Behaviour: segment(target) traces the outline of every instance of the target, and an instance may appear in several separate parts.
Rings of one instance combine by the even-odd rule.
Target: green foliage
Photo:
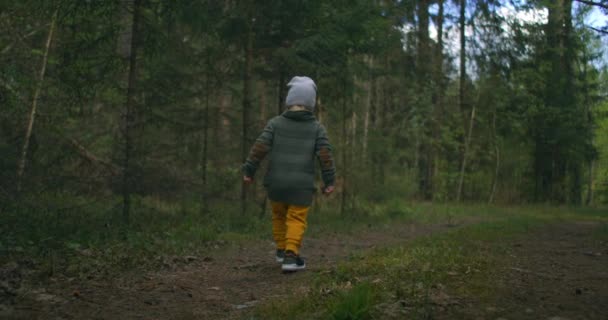
[[[538,187],[540,181],[555,184],[557,202],[579,198],[588,179],[585,168],[596,154],[591,131],[601,117],[587,117],[584,111],[605,97],[597,76],[602,43],[583,25],[589,10],[577,10],[573,16],[573,30],[563,39],[568,46],[562,52],[551,49],[552,36],[541,22],[528,24],[500,15],[500,5],[492,6],[483,1],[471,5],[477,35],[468,40],[468,62],[472,70],[465,89],[464,110],[458,105],[459,85],[454,72],[455,52],[448,47],[451,39],[443,39],[443,52],[420,24],[426,12],[412,4],[360,1],[217,2],[156,0],[144,3],[138,57],[136,128],[133,134],[134,193],[176,199],[196,188],[203,202],[212,197],[236,201],[241,144],[248,145],[266,120],[282,108],[286,83],[292,75],[310,74],[319,83],[319,115],[328,129],[338,157],[338,171],[347,178],[348,203],[363,195],[367,200],[382,201],[396,196],[451,201],[458,184],[467,119],[473,104],[477,112],[465,176],[465,200],[488,201],[492,184],[497,181],[493,200],[504,202],[547,200]],[[0,37],[0,98],[5,108],[0,116],[2,165],[0,169],[2,196],[8,199],[15,193],[12,186],[23,140],[23,119],[27,116],[31,93],[35,88],[49,20],[54,8],[59,12],[58,27],[51,51],[25,178],[28,193],[65,189],[82,195],[84,183],[101,192],[120,193],[120,178],[107,171],[107,162],[120,166],[124,160],[123,127],[127,62],[120,49],[129,34],[130,2],[118,1],[90,2],[52,1],[40,6],[34,1],[2,2],[3,24],[11,30]],[[245,31],[253,33],[252,103],[249,120],[241,117]],[[549,163],[565,164],[556,178],[548,178]],[[444,36],[449,37],[456,25],[444,16]],[[240,137],[243,120],[251,136]],[[453,3],[444,2],[446,12],[457,9]],[[565,54],[562,65],[555,65],[556,55]],[[520,10],[544,5],[535,3],[513,9]],[[513,32],[503,32],[505,22]],[[70,142],[76,138],[82,149]],[[549,154],[560,159],[540,158]]]
[[[599,158],[597,161],[597,171],[595,174],[595,183],[596,187],[595,191],[600,203],[608,203],[608,151],[608,117],[602,117],[597,126],[595,132],[595,138],[596,136],[595,144],[599,151]],[[596,114],[600,115],[604,114],[608,114],[608,103],[606,102],[600,104],[596,110]]]
[[[602,44],[584,25],[586,10],[574,11],[572,30],[566,23],[524,22],[500,15],[501,3],[475,2],[468,7],[475,36],[467,38],[467,70],[463,106],[458,104],[460,87],[452,38],[457,27],[449,16],[458,5],[446,0],[442,48],[421,23],[426,13],[412,1],[143,1],[138,50],[129,53],[133,1],[0,1],[0,21],[4,31],[0,36],[0,247],[6,259],[29,256],[47,263],[50,270],[75,259],[86,270],[96,269],[83,259],[92,253],[94,263],[133,268],[157,256],[195,252],[216,241],[234,241],[268,236],[261,182],[249,189],[248,211],[244,217],[239,207],[241,154],[269,118],[282,110],[287,81],[294,75],[309,75],[318,82],[318,116],[328,130],[338,166],[338,194],[329,199],[318,199],[310,218],[312,234],[336,230],[351,232],[397,220],[453,224],[471,215],[482,218],[504,209],[448,204],[455,198],[472,106],[477,110],[464,176],[464,200],[516,204],[549,201],[578,204],[583,195],[595,194],[593,204],[608,203],[608,132],[606,96],[607,72],[601,68]],[[136,62],[131,163],[132,185],[124,191],[125,131],[128,67],[130,55]],[[16,191],[17,165],[22,155],[25,128],[35,87],[42,88],[21,189]],[[251,110],[242,109],[247,34],[252,35]],[[51,16],[56,9],[59,14],[44,81],[38,82]],[[345,293],[344,313],[366,310],[367,288],[351,296]],[[126,226],[120,196],[127,191],[133,195],[131,224]],[[414,255],[441,258],[439,249],[428,248]],[[546,3],[535,2],[513,8],[543,10]],[[430,13],[436,28],[440,18],[434,3]],[[435,205],[412,202],[416,200],[435,201]]]
[[[26,258],[45,264],[46,270],[65,269],[71,275],[86,274],[97,270],[90,265],[95,265],[104,272],[114,272],[148,267],[161,264],[164,258],[174,255],[193,255],[202,254],[217,242],[238,241],[245,239],[258,238],[267,235],[268,222],[259,218],[253,214],[242,217],[238,205],[219,204],[210,207],[209,214],[202,215],[196,201],[184,201],[180,204],[166,202],[153,198],[136,198],[133,215],[134,223],[129,226],[123,225],[117,198],[94,199],[65,194],[49,197],[45,200],[37,198],[38,203],[34,205],[15,204],[13,208],[3,211],[3,223],[0,227],[0,251],[4,252],[2,262]]]

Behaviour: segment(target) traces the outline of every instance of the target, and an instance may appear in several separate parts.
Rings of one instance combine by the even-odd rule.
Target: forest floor
[[[163,269],[141,273],[125,273],[110,279],[94,278],[86,280],[56,276],[42,287],[24,281],[18,295],[10,304],[0,305],[0,319],[257,319],[293,317],[297,319],[320,318],[346,319],[385,318],[404,319],[608,319],[608,244],[606,222],[580,219],[546,223],[503,238],[495,235],[479,237],[469,231],[489,222],[484,218],[461,218],[452,224],[398,223],[365,227],[355,232],[326,234],[316,238],[306,237],[302,256],[307,258],[308,270],[292,274],[283,274],[274,259],[274,247],[270,241],[257,240],[215,244],[207,256],[185,256],[168,259]],[[407,257],[394,255],[424,247],[434,238],[448,246],[438,251],[476,251],[478,264],[454,257],[454,264],[444,269],[439,262],[436,270],[427,265],[419,266],[413,261],[404,277],[392,273],[384,261],[376,266],[378,254],[400,261]],[[357,282],[367,282],[377,287],[368,302],[355,302],[346,316],[337,309],[345,307],[332,302],[357,286]],[[423,278],[431,272],[445,275],[423,283],[407,282],[409,293],[399,295],[393,283],[411,276]],[[379,273],[362,280],[366,276],[362,269]],[[424,291],[423,298],[402,298],[409,295],[415,296]],[[462,239],[462,244],[454,244],[454,239]],[[382,251],[400,247],[400,251]]]

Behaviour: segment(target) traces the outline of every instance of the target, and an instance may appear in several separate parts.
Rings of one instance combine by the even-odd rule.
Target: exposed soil
[[[102,281],[79,282],[63,278],[56,278],[44,288],[22,289],[13,304],[0,308],[0,318],[15,319],[230,319],[239,318],[252,307],[270,299],[281,299],[286,293],[300,290],[305,291],[309,281],[314,273],[329,269],[348,256],[378,247],[388,246],[459,226],[400,224],[368,228],[354,235],[326,235],[322,239],[305,237],[302,251],[307,263],[307,271],[285,275],[280,270],[280,265],[274,261],[274,244],[270,241],[254,241],[246,244],[217,246],[207,257],[178,257],[163,270],[140,275],[123,276]]]
[[[571,222],[548,226],[529,234],[523,235],[509,245],[508,256],[504,259],[505,263],[493,271],[491,278],[495,280],[494,284],[496,291],[492,296],[491,301],[479,301],[474,297],[467,297],[462,300],[470,302],[453,305],[439,313],[433,318],[444,319],[547,319],[553,320],[596,319],[608,319],[608,242],[593,236],[594,232],[601,224],[590,222]]]
[[[406,242],[414,238],[448,230],[449,226],[405,224],[370,228],[355,235],[326,235],[321,239],[305,238],[303,256],[307,257],[308,271],[287,275],[281,274],[279,265],[274,262],[274,247],[270,241],[256,241],[246,244],[219,247],[205,257],[180,257],[166,269],[141,275],[123,276],[103,281],[89,281],[80,283],[59,278],[44,288],[32,288],[21,291],[14,304],[0,309],[0,318],[17,319],[237,319],[257,304],[274,299],[281,299],[286,293],[305,292],[314,273],[330,269],[350,254]],[[591,236],[599,224],[582,222],[548,226],[537,232],[523,235],[510,245],[509,256],[506,263],[496,270],[496,299],[491,301],[469,297],[454,297],[458,301],[435,309],[429,317],[435,319],[608,319],[608,243]]]

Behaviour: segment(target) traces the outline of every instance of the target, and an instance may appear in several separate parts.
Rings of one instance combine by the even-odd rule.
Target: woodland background
[[[317,197],[314,205],[340,217],[374,216],[375,204],[405,201],[496,203],[502,205],[540,203],[597,207],[608,202],[608,72],[605,48],[608,26],[588,23],[594,17],[607,17],[608,3],[602,0],[510,1],[503,0],[331,1],[309,0],[257,1],[81,0],[17,1],[1,0],[0,5],[0,187],[1,250],[34,250],[48,255],[52,248],[88,246],[126,237],[134,243],[149,243],[152,237],[199,239],[204,241],[219,232],[240,232],[266,222],[262,217],[268,209],[262,183],[249,187],[242,186],[240,166],[249,148],[269,118],[282,113],[287,81],[294,75],[310,75],[318,84],[317,118],[327,127],[337,161],[338,191],[330,198]]]

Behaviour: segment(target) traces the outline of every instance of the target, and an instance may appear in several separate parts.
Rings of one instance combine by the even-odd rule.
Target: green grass
[[[135,269],[159,267],[167,257],[175,255],[192,255],[203,254],[216,242],[233,242],[262,237],[268,227],[267,223],[253,214],[242,216],[237,205],[224,204],[215,206],[209,214],[201,214],[198,206],[193,202],[165,202],[150,198],[135,198],[131,215],[131,223],[127,227],[123,222],[118,198],[107,198],[100,201],[62,194],[35,199],[25,199],[4,210],[0,216],[0,264],[8,261],[33,260],[38,266],[42,276],[60,272],[73,276],[84,275],[95,270],[102,272],[117,272]]]
[[[93,199],[66,194],[42,195],[5,206],[0,216],[0,264],[9,261],[32,260],[39,266],[40,274],[46,276],[59,272],[72,276],[86,276],[92,272],[111,273],[144,268],[155,268],[162,266],[167,257],[188,255],[204,255],[217,243],[235,243],[259,239],[271,240],[269,207],[263,215],[260,208],[252,203],[246,216],[240,212],[238,201],[223,201],[212,204],[209,213],[201,214],[197,200],[163,201],[153,198],[134,198],[130,226],[124,225],[120,210],[120,198]],[[606,215],[599,210],[542,207],[510,208],[480,205],[466,205],[415,203],[394,199],[378,203],[357,200],[343,216],[338,209],[339,198],[321,201],[310,213],[308,236],[322,237],[328,233],[356,233],[368,228],[399,222],[457,224],[468,219],[495,221],[521,216],[520,211],[533,212],[536,219],[568,219],[580,217],[591,220],[605,219]],[[483,225],[478,232],[500,231],[501,225]],[[527,227],[525,221],[520,223],[522,228]],[[476,232],[474,227],[467,232]]]
[[[252,319],[425,319],[432,318],[433,307],[443,302],[450,303],[450,295],[461,296],[472,296],[490,299],[494,291],[495,279],[494,274],[500,272],[502,263],[509,255],[510,241],[524,233],[533,232],[543,225],[571,220],[603,221],[603,227],[598,229],[598,236],[606,236],[608,232],[608,217],[605,211],[572,208],[526,207],[499,208],[480,206],[434,206],[420,203],[412,208],[412,216],[416,217],[417,212],[428,212],[430,221],[443,221],[449,215],[456,219],[468,216],[486,217],[484,221],[444,233],[417,239],[401,246],[379,249],[363,256],[354,256],[328,273],[313,274],[314,280],[306,296],[292,297],[280,302],[261,306],[251,315]]]
[[[331,304],[328,306],[331,319],[338,320],[359,320],[370,319],[372,314],[373,308],[377,300],[377,296],[375,293],[375,288],[368,283],[359,283],[350,290],[347,290],[339,293],[336,298],[333,299]]]

